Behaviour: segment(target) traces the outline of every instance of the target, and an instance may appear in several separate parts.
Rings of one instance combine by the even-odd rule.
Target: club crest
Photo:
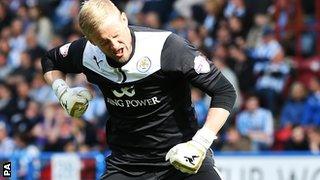
[[[139,61],[138,59],[137,65],[137,69],[139,72],[144,73],[148,71],[150,69],[151,65],[151,61],[148,57],[145,57],[141,58]]]

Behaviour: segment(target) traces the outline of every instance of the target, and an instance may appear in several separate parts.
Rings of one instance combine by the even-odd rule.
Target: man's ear
[[[121,18],[122,22],[124,22],[127,26],[128,24],[128,19],[125,13],[123,11],[121,14]]]

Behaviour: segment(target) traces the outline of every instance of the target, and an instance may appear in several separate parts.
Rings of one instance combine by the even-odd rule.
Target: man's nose
[[[118,41],[114,39],[115,40],[111,40],[111,48],[114,50],[118,50],[119,46],[120,45]]]

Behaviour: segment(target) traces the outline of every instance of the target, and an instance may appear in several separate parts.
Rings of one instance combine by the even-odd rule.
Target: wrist
[[[205,127],[203,127],[197,131],[197,133],[193,136],[192,140],[195,141],[203,146],[206,150],[209,149],[214,140],[218,138],[217,137],[215,133],[211,130],[208,128],[204,126]]]
[[[57,79],[55,80],[54,80],[52,84],[52,88],[59,100],[60,100],[61,97],[64,93],[69,87],[66,82],[62,79]]]

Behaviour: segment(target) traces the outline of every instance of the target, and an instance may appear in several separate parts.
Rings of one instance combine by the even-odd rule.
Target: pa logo
[[[11,177],[11,162],[6,162],[3,164],[2,171],[2,176],[5,177]]]

